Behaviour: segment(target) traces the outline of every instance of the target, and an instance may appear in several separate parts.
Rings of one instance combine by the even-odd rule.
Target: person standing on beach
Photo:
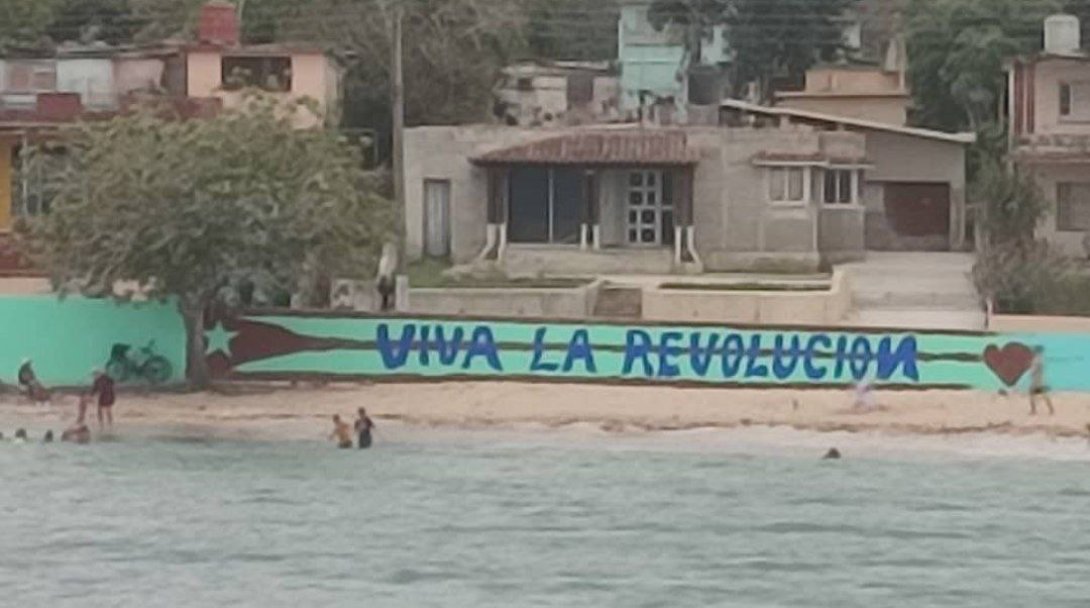
[[[114,380],[101,369],[95,369],[93,373],[94,380],[88,397],[93,397],[97,395],[98,402],[97,416],[100,430],[103,428],[104,420],[111,429],[113,424],[112,415],[112,407],[116,400]],[[79,422],[83,422],[83,417],[85,410],[85,404],[81,403],[80,417]]]
[[[361,407],[358,410],[358,417],[355,423],[355,431],[357,435],[359,449],[366,449],[372,446],[372,430],[375,426],[372,420],[367,416],[365,408]]]
[[[353,447],[352,434],[351,429],[347,423],[343,421],[339,415],[333,415],[334,430],[329,439],[335,439],[338,443],[339,448],[345,449]]]
[[[1036,415],[1037,411],[1037,401],[1038,397],[1042,398],[1047,406],[1051,416],[1055,414],[1053,403],[1049,394],[1049,390],[1044,380],[1044,348],[1038,345],[1034,350],[1034,355],[1031,363],[1030,372],[1030,389],[1029,393],[1030,405],[1030,415]]]

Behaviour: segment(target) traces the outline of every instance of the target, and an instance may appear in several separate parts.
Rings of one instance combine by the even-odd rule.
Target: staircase
[[[599,319],[622,320],[638,320],[642,318],[642,288],[637,287],[613,285],[607,284],[600,289],[594,308],[594,317]]]
[[[851,275],[854,309],[845,320],[845,324],[862,327],[886,327],[920,329],[960,330],[983,330],[985,326],[985,312],[970,275],[974,260],[972,254],[950,253],[902,253],[868,252],[867,261],[843,266]]]

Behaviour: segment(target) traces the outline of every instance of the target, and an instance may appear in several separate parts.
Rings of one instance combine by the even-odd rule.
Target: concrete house
[[[1082,257],[1090,254],[1087,237],[1090,232],[1090,56],[1080,49],[1080,25],[1077,18],[1069,15],[1058,15],[1047,18],[1044,28],[1044,48],[1040,53],[1007,61],[1007,119],[1013,158],[1021,166],[1030,170],[1053,208],[1038,228],[1038,234],[1071,255]]]
[[[422,127],[407,131],[405,196],[409,256],[449,257],[456,263],[497,267],[511,274],[561,273],[565,274],[660,273],[761,268],[816,269],[821,263],[860,259],[864,254],[864,213],[860,203],[862,175],[871,165],[865,154],[865,137],[855,133],[717,128],[599,127],[548,131],[478,126],[470,127]]]
[[[407,249],[410,257],[450,257],[455,263],[494,266],[509,273],[655,273],[769,269],[806,269],[864,258],[867,250],[924,251],[962,250],[966,245],[965,152],[974,135],[944,133],[797,110],[724,101],[721,127],[673,127],[622,125],[545,130],[493,126],[423,127],[407,131],[405,153]]]
[[[767,129],[800,128],[854,132],[865,137],[865,155],[871,165],[864,175],[858,201],[864,211],[863,249],[878,251],[958,251],[966,248],[969,219],[966,204],[966,151],[976,138],[973,133],[951,133],[894,125],[883,122],[781,107],[766,107],[728,99],[721,104],[723,124],[749,124]]]

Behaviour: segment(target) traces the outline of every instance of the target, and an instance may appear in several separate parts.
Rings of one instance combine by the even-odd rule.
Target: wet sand
[[[310,439],[328,434],[333,413],[353,418],[357,407],[366,407],[381,429],[384,422],[415,427],[461,429],[588,426],[610,433],[634,433],[712,428],[777,427],[823,432],[875,432],[905,435],[948,435],[982,433],[1020,436],[1038,434],[1051,437],[1085,437],[1090,419],[1090,396],[1067,394],[1053,395],[1057,413],[1051,417],[1046,410],[1030,417],[1027,397],[1022,394],[1003,395],[974,392],[876,392],[877,411],[852,411],[853,394],[846,391],[733,390],[508,383],[446,383],[303,386],[291,387],[287,384],[231,385],[206,393],[175,394],[121,393],[114,414],[117,427],[135,432],[174,431],[196,434]],[[0,398],[0,431],[9,438],[17,426],[61,430],[75,419],[77,400],[73,395],[61,396],[53,406],[35,406],[10,393]],[[93,405],[88,418],[94,428]]]

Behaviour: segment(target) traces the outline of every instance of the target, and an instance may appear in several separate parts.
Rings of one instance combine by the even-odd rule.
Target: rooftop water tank
[[[1062,14],[1058,14],[1047,17],[1044,24],[1044,51],[1049,54],[1068,55],[1078,53],[1081,47],[1080,32],[1080,22],[1078,18],[1072,15]]]

